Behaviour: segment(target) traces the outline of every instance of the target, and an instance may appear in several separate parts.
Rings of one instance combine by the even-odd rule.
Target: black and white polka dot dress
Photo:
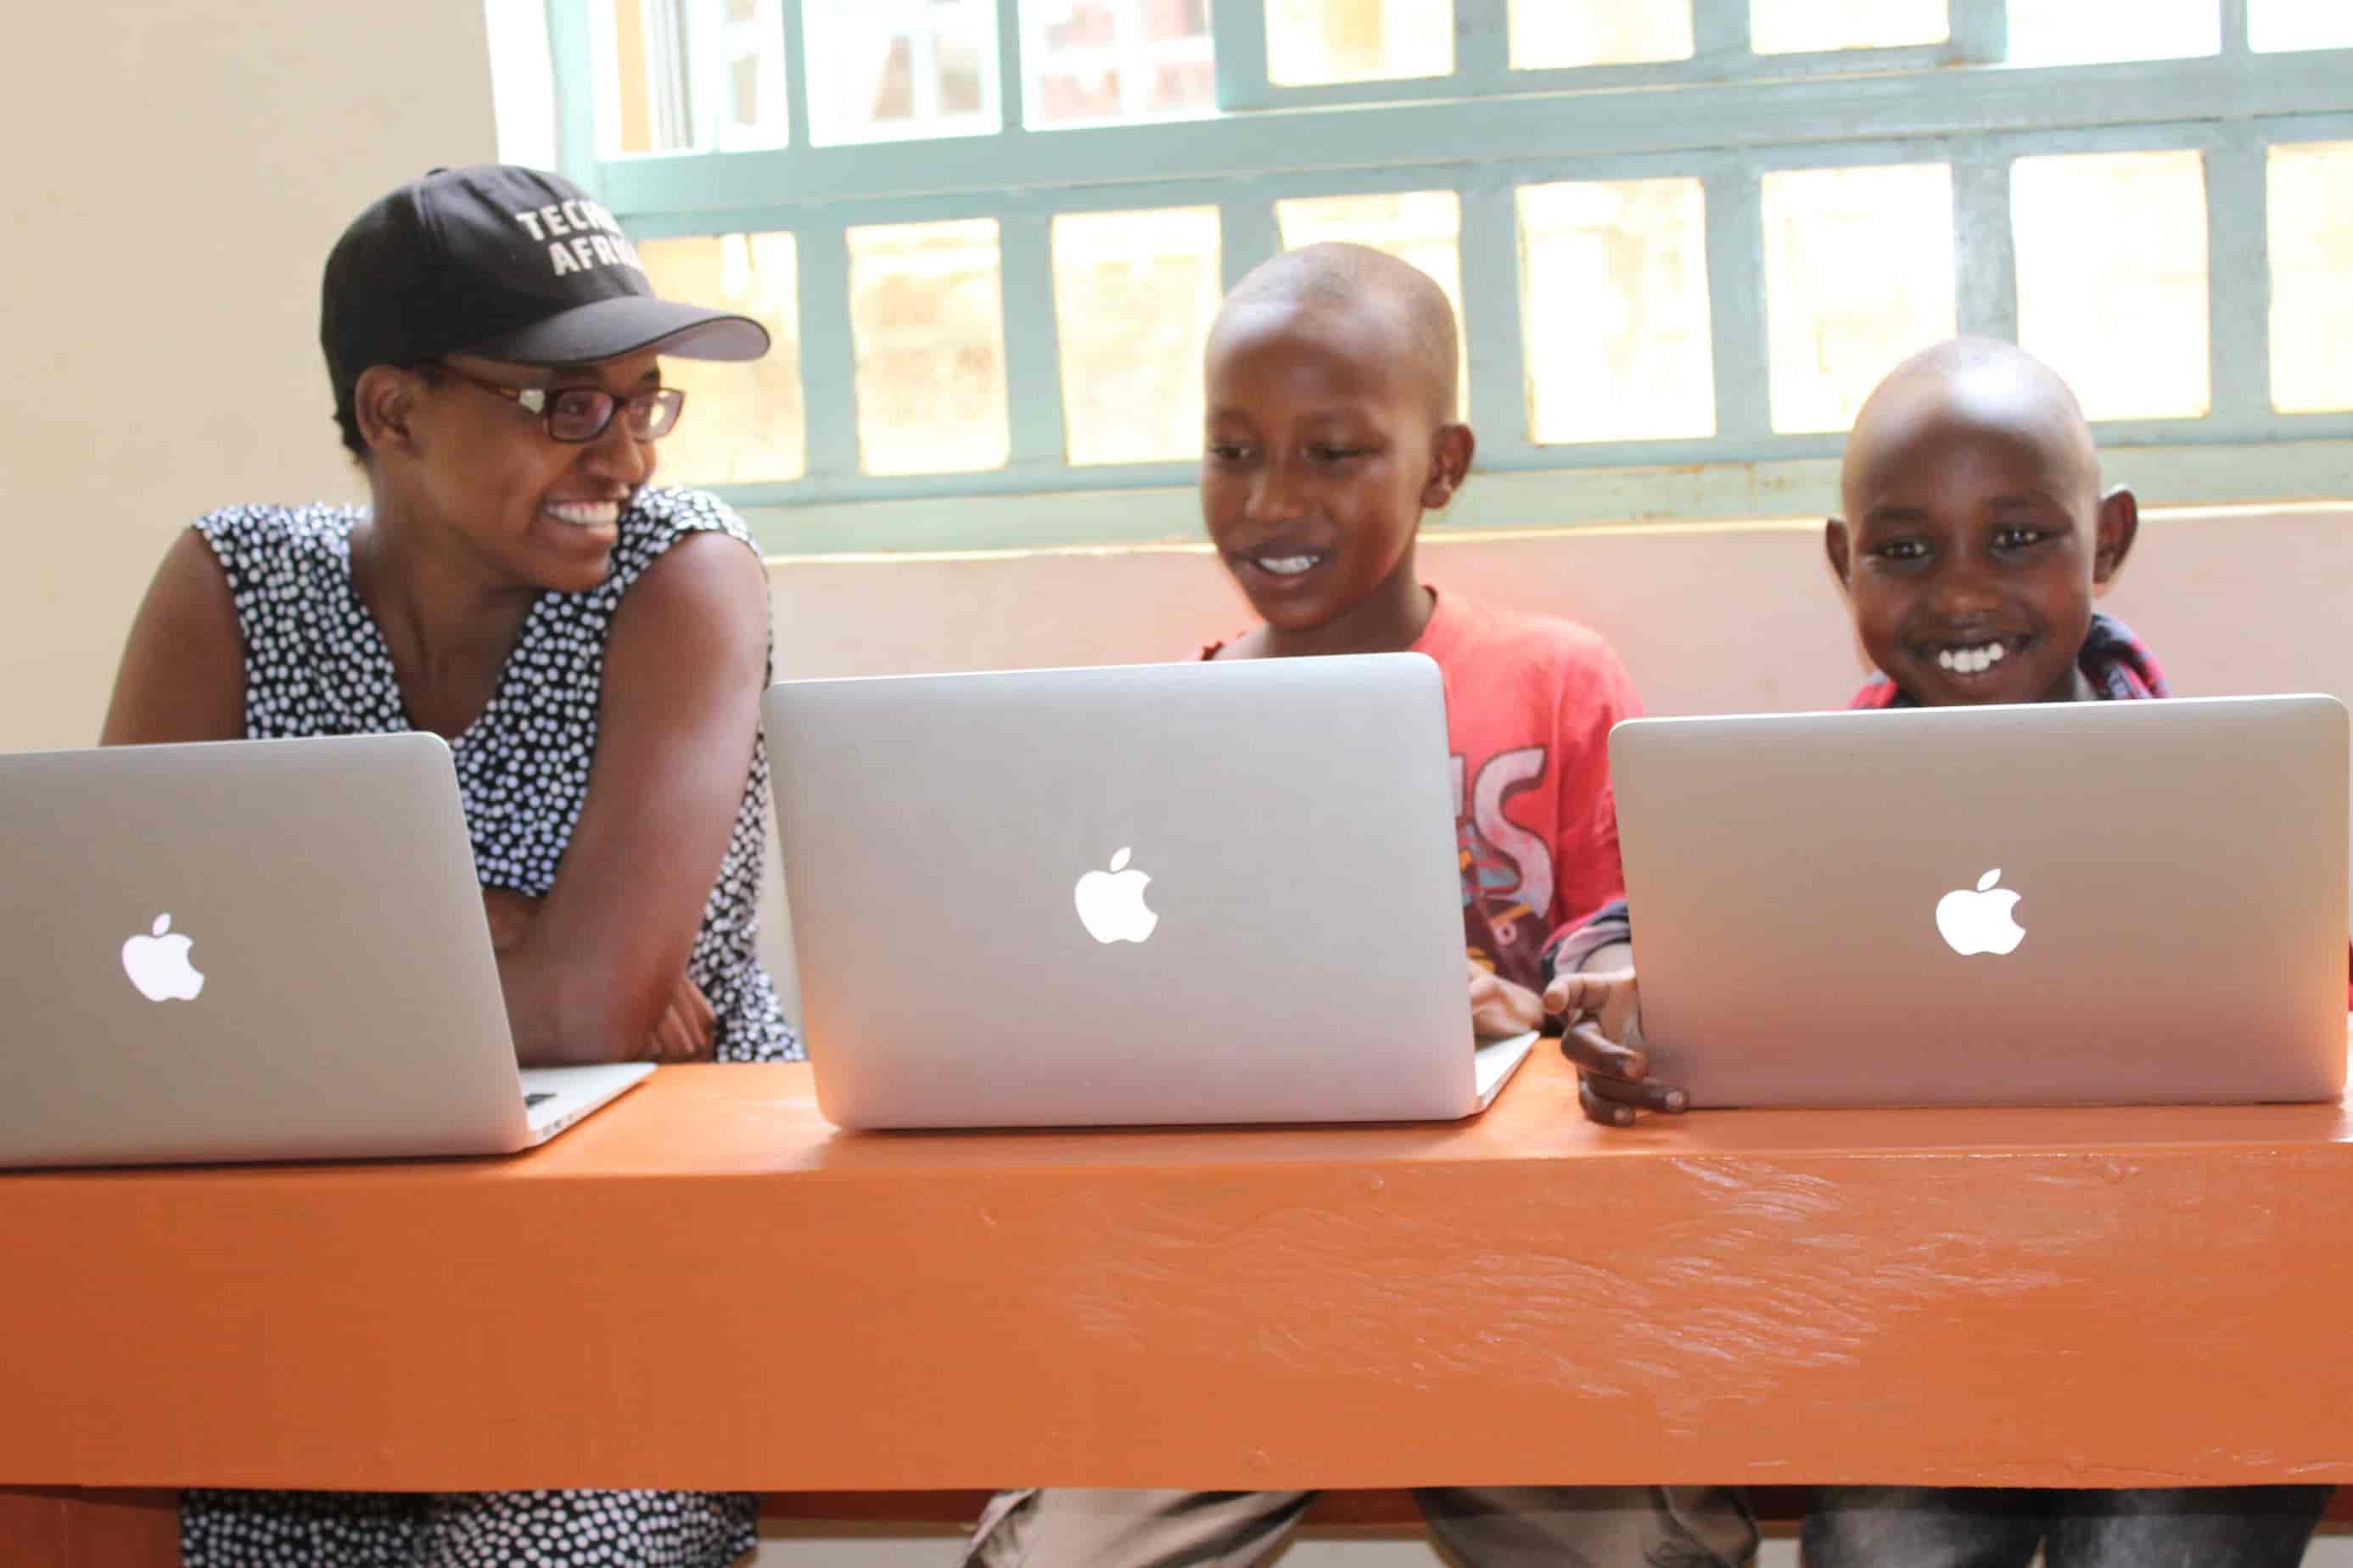
[[[742,1493],[586,1491],[400,1495],[193,1490],[184,1494],[181,1545],[187,1568],[500,1568],[512,1564],[718,1568],[754,1548],[756,1498]],[[752,546],[741,521],[715,498],[690,490],[643,490],[622,516],[610,573],[593,592],[542,594],[529,612],[488,707],[451,745],[480,882],[539,898],[550,890],[585,799],[596,746],[605,640],[621,599],[649,564],[685,532],[719,530]],[[226,571],[246,648],[246,733],[252,739],[385,732],[410,730],[387,644],[353,584],[349,545],[360,508],[236,507],[195,523]],[[688,972],[714,1008],[716,1058],[729,1061],[797,1059],[803,1054],[754,952],[769,799],[765,742],[755,750],[733,834],[689,959]]]

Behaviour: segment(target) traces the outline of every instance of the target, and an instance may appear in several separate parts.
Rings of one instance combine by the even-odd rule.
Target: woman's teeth
[[[1280,576],[1290,576],[1301,574],[1314,568],[1322,559],[1320,555],[1310,554],[1293,556],[1253,558],[1254,564],[1269,574]]]
[[[550,502],[543,510],[558,521],[570,525],[584,528],[603,528],[617,525],[620,511],[618,502]]]
[[[2003,643],[1997,641],[1979,647],[1943,649],[1937,656],[1937,663],[1944,669],[1964,675],[1983,673],[2006,657],[2007,649]]]

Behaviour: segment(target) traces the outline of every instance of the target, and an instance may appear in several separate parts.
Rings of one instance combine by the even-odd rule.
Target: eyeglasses
[[[480,390],[504,397],[543,419],[548,437],[562,444],[586,444],[601,437],[619,412],[626,410],[626,427],[635,439],[653,442],[670,432],[681,413],[685,394],[681,388],[657,387],[618,395],[596,387],[517,388],[478,377],[442,361],[434,361],[431,367]]]

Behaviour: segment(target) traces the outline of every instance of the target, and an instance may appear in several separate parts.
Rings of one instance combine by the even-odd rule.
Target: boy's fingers
[[[1547,1013],[1572,1016],[1588,1007],[1587,977],[1581,974],[1572,973],[1556,977],[1544,992],[1543,1002]]]
[[[1586,1021],[1567,1029],[1562,1037],[1562,1050],[1568,1059],[1583,1068],[1623,1080],[1639,1081],[1647,1076],[1647,1058],[1640,1051],[1609,1038],[1596,1025]]]
[[[1688,1099],[1686,1092],[1673,1086],[1649,1080],[1632,1081],[1589,1073],[1583,1078],[1596,1097],[1617,1104],[1672,1114],[1687,1110]]]
[[[1634,1108],[1608,1100],[1596,1092],[1597,1079],[1592,1075],[1579,1074],[1579,1105],[1588,1120],[1604,1125],[1619,1127],[1630,1126],[1637,1118]]]
[[[1577,973],[1558,977],[1546,990],[1543,1000],[1546,1012],[1561,1016],[1572,1023],[1582,1015],[1593,1015],[1608,1018],[1613,1014],[1631,1013],[1635,994],[1630,972]]]

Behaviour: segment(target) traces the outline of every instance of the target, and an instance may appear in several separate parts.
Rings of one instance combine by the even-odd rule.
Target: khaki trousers
[[[1467,1568],[1742,1568],[1752,1561],[1758,1537],[1743,1496],[1729,1488],[1588,1488],[1424,1489],[1414,1493],[1434,1539]],[[985,1512],[965,1552],[965,1568],[1251,1568],[1289,1532],[1315,1494],[1309,1492],[1210,1492],[1055,1489],[999,1493]]]

